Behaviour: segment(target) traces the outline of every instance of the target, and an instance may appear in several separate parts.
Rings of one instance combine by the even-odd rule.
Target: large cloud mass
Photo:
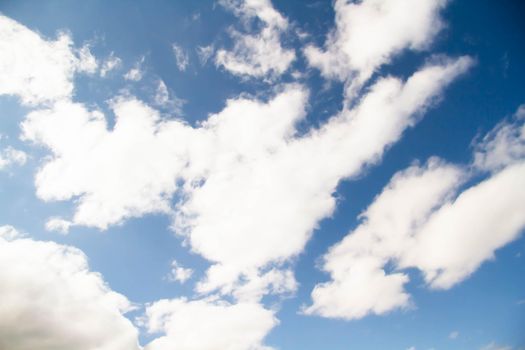
[[[37,192],[43,200],[62,200],[79,197],[73,223],[105,228],[126,218],[154,212],[175,212],[175,226],[178,232],[186,236],[193,250],[217,264],[209,272],[207,281],[199,286],[203,292],[224,287],[228,293],[241,275],[257,275],[257,270],[272,262],[282,262],[300,253],[319,220],[331,214],[335,205],[334,192],[339,180],[357,175],[367,165],[378,161],[387,147],[398,140],[405,129],[415,124],[421,114],[453,79],[469,67],[470,59],[462,58],[426,65],[406,81],[390,78],[380,79],[354,109],[342,111],[319,129],[315,129],[303,136],[296,136],[295,124],[304,117],[307,93],[302,86],[290,85],[267,102],[243,98],[230,100],[223,111],[208,118],[201,126],[194,128],[175,120],[163,121],[156,111],[133,98],[121,98],[112,102],[116,120],[113,130],[108,130],[104,116],[99,111],[89,111],[83,105],[69,102],[59,102],[51,108],[31,112],[22,124],[23,138],[48,146],[54,155],[40,170],[36,178]],[[169,204],[175,191],[180,191],[181,200],[174,208]]]
[[[266,335],[278,322],[271,311],[264,309],[261,305],[252,303],[243,303],[231,304],[223,301],[211,300],[201,300],[191,301],[181,298],[169,300],[160,300],[147,307],[144,323],[150,333],[165,332],[165,336],[158,337],[145,347],[146,350],[170,350],[174,349],[195,350],[271,350],[272,348],[263,345],[262,341]]]
[[[103,229],[154,212],[171,216],[173,230],[184,238],[189,247],[212,264],[196,286],[194,299],[180,298],[160,300],[147,305],[142,323],[151,334],[162,334],[145,347],[149,350],[264,350],[264,338],[278,323],[274,310],[265,309],[261,301],[266,294],[294,293],[298,287],[289,261],[300,254],[320,221],[334,213],[338,183],[360,176],[366,168],[380,162],[385,152],[441,98],[445,88],[473,65],[470,57],[434,56],[405,79],[389,76],[369,79],[404,50],[425,50],[441,29],[440,13],[445,0],[336,0],[335,24],[322,49],[309,45],[304,51],[308,64],[320,70],[322,76],[346,83],[342,109],[318,127],[299,132],[308,115],[309,88],[298,83],[280,84],[264,97],[242,95],[227,100],[223,109],[194,126],[178,119],[166,119],[159,111],[127,92],[109,101],[115,124],[95,106],[73,101],[75,73],[96,71],[99,65],[86,46],[76,50],[69,36],[61,33],[57,40],[48,40],[12,20],[0,15],[0,94],[18,96],[23,104],[35,107],[21,123],[22,139],[45,147],[51,152],[37,171],[35,182],[38,197],[45,201],[72,200],[75,207],[71,218],[52,217],[45,227],[65,233],[75,224]],[[467,189],[460,188],[469,178],[469,170],[433,158],[423,166],[414,165],[396,174],[361,217],[362,223],[324,256],[324,268],[331,280],[317,285],[312,293],[313,302],[303,312],[350,320],[408,306],[412,300],[405,288],[410,279],[404,268],[419,268],[430,288],[448,288],[466,278],[500,247],[517,237],[524,224],[525,180],[523,112],[519,112],[512,123],[503,122],[476,146],[472,171],[489,177]],[[0,346],[15,350],[32,349],[138,349],[136,329],[121,314],[130,308],[127,298],[110,290],[99,275],[88,270],[85,256],[75,248],[21,238],[10,228],[0,229]],[[294,51],[283,47],[281,39],[291,23],[273,7],[269,0],[220,0],[220,4],[234,13],[247,27],[253,23],[259,32],[248,34],[230,30],[236,41],[231,50],[218,49],[214,62],[237,76],[265,78],[269,83],[288,70],[296,58]],[[164,81],[157,79],[155,106],[179,111],[183,102],[172,97]],[[123,78],[133,81],[146,81],[143,58]],[[173,278],[184,283],[193,271],[173,262]],[[121,63],[111,56],[100,72],[101,77]],[[180,71],[186,68],[185,54],[177,47]]]
[[[487,135],[477,149],[473,168],[483,164],[494,171],[490,177],[458,193],[458,186],[469,178],[466,170],[432,159],[426,167],[414,166],[395,175],[387,186],[362,215],[363,222],[324,256],[324,270],[330,273],[331,280],[317,285],[312,293],[313,304],[305,309],[305,313],[337,318],[352,319],[359,318],[371,313],[381,314],[399,307],[409,306],[410,299],[403,286],[410,280],[401,270],[412,267],[421,270],[429,287],[437,289],[448,289],[468,277],[485,261],[492,258],[496,250],[518,237],[525,227],[525,165],[522,154],[525,146],[508,135],[522,135],[523,121],[513,123],[503,122]],[[395,267],[392,273],[385,272],[390,262]]]
[[[223,67],[233,74],[244,77],[271,78],[276,77],[284,73],[295,59],[295,50],[283,48],[281,41],[281,36],[287,29],[289,25],[288,20],[275,10],[270,0],[219,0],[221,5],[230,10],[244,22],[260,22],[260,31],[249,34],[231,30],[231,36],[235,43],[231,50],[219,49],[216,54],[215,61],[217,65]]]
[[[334,5],[335,17],[335,27],[328,36],[323,50],[311,45],[305,48],[305,54],[310,65],[319,69],[322,75],[328,78],[346,81],[352,86],[350,90],[353,92],[369,79],[380,66],[389,62],[404,49],[419,50],[426,48],[443,26],[441,21],[439,11],[446,5],[447,0],[366,0],[358,2],[346,0],[336,0]]]
[[[32,105],[71,97],[74,89],[73,79],[75,72],[85,72],[92,73],[97,69],[98,64],[90,52],[88,46],[78,49],[73,48],[73,43],[71,38],[68,34],[60,33],[55,41],[49,41],[17,22],[0,14],[0,78],[0,94],[15,95],[19,97],[22,103]]]
[[[111,290],[99,274],[89,270],[85,256],[79,249],[50,242],[43,242],[21,237],[12,227],[2,226],[0,230],[0,348],[12,350],[68,350],[72,349],[85,350],[138,350],[138,332],[128,319],[121,314],[130,309],[131,305],[125,297]]]

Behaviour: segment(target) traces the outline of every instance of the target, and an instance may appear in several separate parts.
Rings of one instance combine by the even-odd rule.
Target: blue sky
[[[0,349],[186,350],[351,349],[525,349],[525,303],[525,205],[525,59],[523,5],[516,1],[373,0],[353,1],[202,0],[142,2],[0,1],[0,222]]]

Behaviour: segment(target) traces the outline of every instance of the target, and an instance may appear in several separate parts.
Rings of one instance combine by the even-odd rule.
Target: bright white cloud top
[[[446,0],[403,0],[399,1],[367,0],[360,2],[354,2],[346,0],[336,0],[334,4],[336,28],[330,33],[325,44],[325,51],[313,46],[306,46],[305,55],[312,66],[318,68],[325,77],[344,81],[348,80],[349,94],[354,95],[357,91],[372,75],[381,66],[390,62],[393,58],[404,50],[420,50],[429,46],[435,36],[442,28],[440,16],[440,10],[446,5]]]
[[[49,206],[41,235],[56,237],[57,242],[38,239],[11,226],[0,226],[0,348],[15,350],[43,349],[116,350],[277,350],[266,336],[280,324],[279,306],[302,288],[294,268],[321,223],[337,214],[341,185],[364,177],[387,156],[388,151],[444,99],[448,88],[473,68],[475,59],[468,55],[431,52],[434,41],[446,25],[443,13],[448,0],[337,0],[333,3],[334,25],[317,45],[307,34],[295,41],[286,40],[303,32],[300,25],[267,0],[221,0],[216,4],[239,23],[228,27],[229,46],[219,40],[191,45],[172,39],[163,46],[178,75],[192,75],[200,68],[223,74],[249,89],[229,95],[223,104],[198,121],[192,116],[183,120],[186,95],[172,89],[170,74],[155,72],[149,51],[127,57],[112,49],[98,56],[96,41],[76,46],[69,31],[60,31],[54,40],[0,13],[0,94],[14,99],[23,109],[18,135],[0,144],[0,170],[33,167],[34,185],[30,194]],[[327,275],[312,282],[298,317],[318,316],[352,321],[418,305],[409,288],[413,270],[422,275],[423,289],[447,290],[467,279],[498,250],[518,238],[525,227],[525,109],[522,105],[512,117],[499,122],[490,132],[472,142],[472,160],[467,164],[454,164],[443,157],[395,168],[347,235],[322,254],[319,267]],[[105,231],[156,215],[168,220],[169,227],[200,268],[173,254],[161,278],[169,287],[150,300],[135,305],[122,294],[111,289],[101,273],[90,271],[87,255],[67,242],[77,229]],[[327,116],[312,115],[315,100],[331,87],[338,83],[339,101]],[[408,52],[421,55],[400,73],[384,71]],[[96,97],[86,98],[79,79],[103,86]],[[323,88],[309,85],[312,74],[323,83]],[[461,332],[448,330],[452,340]],[[199,21],[200,11],[190,18]]]
[[[223,301],[203,300],[189,301],[185,299],[174,299],[172,300],[161,300],[147,307],[144,321],[149,332],[163,332],[167,334],[156,339],[145,347],[146,350],[166,350],[176,348],[193,349],[270,350],[270,348],[263,345],[262,340],[266,335],[278,322],[271,311],[264,309],[261,305],[254,303],[238,303],[233,305]]]
[[[91,54],[87,46],[79,49],[74,49],[71,37],[65,33],[60,33],[56,41],[46,40],[39,35],[20,24],[4,16],[0,15],[0,68],[0,94],[17,95],[23,104],[34,105],[71,97],[74,89],[73,77],[76,72],[93,73],[97,68],[97,62]]]
[[[233,74],[248,77],[268,77],[277,76],[285,72],[295,58],[294,50],[282,48],[280,37],[287,29],[289,25],[288,20],[275,10],[269,0],[220,0],[219,4],[230,10],[244,22],[254,21],[258,20],[263,23],[260,33],[251,34],[241,33],[232,28],[231,35],[235,43],[231,51],[224,49],[219,49],[216,54],[215,63]]]

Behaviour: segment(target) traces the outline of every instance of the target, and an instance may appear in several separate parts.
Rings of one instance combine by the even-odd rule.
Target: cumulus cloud
[[[174,230],[183,237],[191,249],[212,263],[204,278],[195,285],[198,293],[234,296],[230,302],[217,298],[160,300],[147,306],[142,322],[149,332],[163,334],[146,346],[147,350],[182,349],[260,350],[271,349],[263,344],[264,338],[277,323],[273,310],[267,310],[259,303],[264,295],[294,293],[298,286],[288,262],[300,253],[320,221],[333,213],[336,203],[335,191],[340,181],[358,176],[368,167],[380,161],[385,151],[401,137],[441,95],[443,89],[473,64],[468,57],[434,59],[405,80],[389,77],[377,79],[351,109],[347,106],[321,126],[300,134],[296,126],[306,117],[308,90],[302,85],[277,86],[272,97],[262,100],[244,95],[228,100],[224,109],[194,127],[176,119],[164,120],[158,111],[132,96],[114,98],[110,104],[116,120],[111,128],[102,112],[71,100],[73,74],[78,71],[93,72],[94,65],[87,50],[73,51],[68,37],[50,43],[23,27],[35,43],[55,46],[50,52],[70,52],[72,58],[58,64],[65,73],[60,78],[70,87],[51,94],[41,87],[33,92],[25,86],[0,93],[19,95],[28,105],[43,101],[50,104],[29,113],[21,125],[23,139],[45,146],[52,152],[38,171],[35,180],[38,196],[45,201],[75,199],[75,212],[71,219],[51,218],[46,224],[47,229],[66,233],[71,225],[84,225],[104,229],[130,218],[152,213],[163,213],[172,216]],[[10,246],[0,261],[17,267],[1,274],[19,278],[43,296],[19,305],[5,298],[34,324],[15,330],[23,336],[6,339],[5,348],[34,349],[33,330],[53,349],[91,349],[137,349],[135,328],[121,315],[131,306],[126,298],[111,291],[99,275],[88,271],[85,257],[76,249],[50,243],[19,239],[11,234],[14,243],[32,254],[28,259],[16,254],[17,246]],[[280,39],[289,26],[288,20],[275,10],[269,0],[221,0],[222,4],[245,22],[255,24],[261,31],[253,35],[230,31],[237,41],[231,50],[219,49],[214,62],[236,75],[271,78],[285,72],[295,58],[294,51],[283,48]],[[356,260],[355,266],[342,268],[341,276],[348,276],[349,296],[364,301],[350,306],[341,304],[337,317],[356,318],[371,312],[382,313],[393,308],[408,305],[410,297],[402,288],[409,278],[403,273],[386,274],[382,264],[390,258],[382,252]],[[448,173],[462,173],[454,167],[443,169],[440,163],[425,170],[443,170],[445,184],[434,190],[444,198],[459,179]],[[406,264],[427,264],[429,284],[439,280],[444,273],[429,262],[419,262],[420,256],[410,256]],[[164,81],[159,81],[153,103],[160,108],[170,104],[170,94]],[[174,263],[171,276],[182,283],[190,277],[191,270]],[[133,81],[142,80],[144,56],[124,77]],[[394,45],[373,62],[377,66],[402,49]],[[406,47],[423,48],[418,40],[411,38],[400,40]],[[371,284],[375,292],[350,289],[353,284]],[[34,317],[33,310],[54,317],[51,322]],[[35,265],[38,276],[32,276],[24,264]],[[334,288],[333,300],[341,300],[344,294]],[[185,70],[188,62],[181,58],[178,69]],[[401,225],[418,222],[419,218],[400,221]],[[347,69],[365,71],[365,64]],[[17,62],[12,60],[4,64],[5,70]],[[101,75],[111,67],[102,63]],[[21,79],[34,82],[35,78],[30,75]],[[426,208],[418,206],[415,211],[421,214]],[[313,306],[305,312],[321,312]],[[7,319],[10,328],[16,324],[13,319]],[[10,288],[0,288],[0,293],[9,293]],[[386,251],[396,251],[394,242]],[[76,335],[64,340],[63,333]],[[54,302],[65,297],[59,307]],[[7,228],[2,235],[11,237]],[[320,300],[328,300],[320,293]]]
[[[272,262],[282,262],[300,253],[319,221],[332,214],[336,203],[333,195],[339,181],[359,174],[365,167],[378,161],[387,147],[399,139],[404,130],[417,122],[418,116],[441,91],[443,87],[468,67],[468,60],[459,59],[440,65],[426,67],[415,74],[404,83],[394,78],[387,78],[378,82],[354,110],[341,112],[326,124],[302,137],[293,137],[295,123],[304,116],[305,92],[292,90],[275,98],[265,109],[252,104],[233,104],[218,115],[210,117],[206,125],[213,141],[205,153],[206,148],[197,149],[208,157],[207,166],[200,177],[206,180],[202,183],[186,182],[187,199],[177,207],[178,224],[188,231],[187,236],[194,251],[217,263],[208,273],[205,289],[227,287],[236,283],[240,273],[250,274],[255,267],[263,267]],[[200,159],[196,153],[190,159]]]
[[[0,151],[0,171],[12,165],[23,165],[26,163],[28,156],[24,151],[18,150],[10,146]]]
[[[401,271],[407,268],[416,268],[421,271],[428,286],[435,289],[448,289],[468,277],[485,261],[493,258],[495,251],[518,237],[525,227],[525,163],[523,158],[512,161],[486,179],[458,193],[458,186],[470,178],[466,170],[431,159],[425,167],[414,166],[395,175],[388,185],[361,216],[363,222],[325,255],[323,267],[331,275],[331,280],[317,285],[312,292],[313,304],[303,310],[308,314],[316,314],[328,317],[350,319],[360,318],[372,313],[381,314],[397,308],[407,307],[410,298],[404,289],[409,276]],[[502,128],[499,124],[489,135],[497,135]],[[395,267],[391,273],[385,272],[388,263]],[[498,153],[504,159],[508,159],[504,153]],[[506,130],[512,135],[516,131]]]
[[[517,238],[525,226],[525,163],[521,162],[506,168],[484,181],[464,191],[452,202],[445,204],[430,217],[415,238],[416,249],[412,249],[400,259],[400,267],[407,267],[414,266],[423,271],[425,279],[432,288],[447,289],[466,278],[472,273],[486,260],[494,257],[494,251]]]
[[[93,73],[97,68],[97,61],[91,54],[88,46],[86,45],[79,49],[74,49],[71,37],[65,33],[59,33],[56,40],[48,40],[30,29],[7,17],[0,15],[0,77],[0,94],[18,96],[24,105],[35,105],[52,102],[59,99],[70,98],[74,90],[73,81],[74,74],[78,72]]]
[[[10,241],[16,239],[16,238],[20,238],[24,236],[24,234],[20,232],[14,227],[10,225],[2,225],[4,226],[0,226],[0,239],[2,239],[6,241]]]
[[[324,257],[323,269],[330,273],[332,280],[316,286],[312,293],[313,305],[303,310],[308,314],[317,314],[327,317],[350,319],[355,319],[363,317],[370,313],[382,314],[396,308],[409,306],[410,297],[404,290],[404,286],[409,280],[407,275],[401,272],[386,273],[384,266],[404,252],[411,237],[411,230],[429,215],[433,208],[450,195],[452,190],[461,183],[462,171],[456,167],[448,165],[436,159],[433,159],[423,167],[413,166],[395,175],[388,185],[360,217],[362,221],[361,225],[332,248]]]
[[[181,71],[185,71],[189,63],[189,57],[187,52],[180,46],[176,44],[172,44],[172,49],[175,57],[177,68]]]
[[[185,283],[188,279],[190,279],[193,273],[193,270],[189,268],[185,268],[179,264],[175,259],[171,263],[171,270],[169,274],[168,275],[168,280],[173,281],[177,281],[181,283]]]
[[[275,94],[265,101],[246,96],[228,100],[224,109],[196,126],[191,126],[179,120],[163,120],[158,111],[131,96],[115,98],[110,104],[116,121],[110,130],[105,116],[99,111],[71,101],[67,94],[52,104],[30,112],[21,125],[23,139],[43,145],[51,151],[51,156],[46,158],[35,179],[38,197],[46,201],[75,199],[75,213],[71,219],[51,218],[46,225],[47,229],[66,233],[71,225],[84,225],[104,229],[130,218],[152,213],[164,213],[173,217],[173,228],[183,236],[191,249],[213,263],[196,287],[197,292],[231,294],[237,301],[256,304],[265,293],[293,293],[298,285],[286,263],[301,252],[320,220],[331,215],[336,205],[335,192],[340,181],[358,176],[365,168],[378,162],[386,150],[402,136],[440,96],[444,87],[469,68],[472,62],[467,56],[455,59],[441,58],[426,64],[406,80],[390,77],[378,79],[352,108],[345,107],[321,126],[299,135],[296,126],[306,115],[308,92],[302,85],[289,85],[278,87]],[[259,19],[263,33],[281,32],[288,26],[287,20],[274,9],[269,1],[253,0],[249,1],[222,1],[223,5],[245,20]],[[399,291],[406,276],[383,277],[378,273],[373,279]],[[167,86],[160,80],[154,102],[160,107],[170,100]],[[136,72],[128,72],[127,79],[141,80],[143,58],[135,65]],[[367,269],[377,271],[375,261],[362,265]],[[277,68],[268,66],[256,74],[264,74]],[[389,304],[377,306],[378,312],[390,308]],[[391,303],[406,303],[404,297]],[[268,52],[280,52],[273,48]]]
[[[14,350],[29,350],[34,349],[51,350],[82,349],[121,350],[140,349],[138,342],[138,332],[131,322],[123,316],[123,312],[130,310],[131,305],[125,297],[111,290],[99,274],[89,270],[85,256],[79,249],[50,242],[43,242],[11,235],[9,241],[4,234],[0,234],[0,327],[0,348]],[[2,226],[0,232],[13,231],[11,227]]]
[[[354,109],[342,111],[321,127],[297,137],[295,125],[304,118],[308,92],[300,85],[288,85],[266,102],[244,97],[229,100],[222,111],[212,115],[196,128],[177,120],[162,120],[158,112],[132,97],[116,99],[112,105],[116,118],[114,127],[109,131],[103,113],[88,110],[81,103],[61,102],[50,108],[31,112],[22,124],[23,138],[47,146],[53,154],[36,175],[37,196],[45,200],[65,200],[77,197],[77,206],[72,223],[104,229],[125,219],[151,213],[166,213],[175,216],[174,228],[183,235],[193,250],[214,263],[197,289],[202,292],[220,291],[230,293],[249,283],[246,278],[264,280],[255,284],[269,291],[278,283],[264,282],[271,263],[280,265],[301,252],[319,221],[332,214],[336,203],[334,193],[340,180],[358,175],[364,168],[377,162],[388,147],[400,138],[404,130],[415,124],[423,113],[441,93],[442,89],[469,67],[471,61],[466,57],[429,63],[405,81],[391,77],[378,80]],[[180,199],[175,206],[171,206],[171,199],[178,190]],[[291,282],[280,284],[294,286]]]
[[[252,303],[242,303],[232,304],[211,299],[191,301],[184,298],[179,299],[161,300],[148,306],[146,310],[146,315],[142,321],[144,325],[150,333],[165,333],[165,335],[157,338],[145,347],[146,350],[165,350],[180,349],[203,350],[272,350],[262,343],[267,333],[278,323],[272,311],[264,309],[261,305]]]
[[[66,220],[56,217],[52,218],[51,218],[46,222],[45,227],[47,231],[54,231],[62,234],[66,234],[69,233],[69,230],[73,223],[67,220]]]
[[[379,67],[387,63],[404,49],[419,50],[428,47],[434,37],[443,26],[439,13],[447,2],[446,0],[366,0],[357,2],[346,0],[336,0],[334,4],[335,18],[335,27],[328,36],[323,50],[311,45],[305,48],[304,53],[310,65],[318,69],[324,77],[349,82],[351,95],[366,82]]]
[[[170,212],[170,198],[176,188],[176,176],[182,169],[185,162],[180,153],[185,143],[185,126],[179,122],[161,122],[158,112],[134,99],[116,99],[113,104],[116,121],[112,131],[108,130],[106,120],[101,112],[87,110],[83,105],[65,101],[58,102],[51,108],[32,111],[21,125],[23,138],[46,145],[54,154],[54,159],[46,163],[36,176],[37,195],[44,200],[65,200],[80,195],[76,212],[72,221],[76,224],[106,228],[111,224],[116,224],[129,217],[140,216],[147,213]]]
[[[230,34],[235,43],[231,50],[223,49],[216,50],[215,62],[218,66],[222,66],[231,73],[242,77],[271,78],[283,74],[295,59],[295,50],[283,48],[281,41],[281,36],[287,29],[289,24],[287,19],[275,10],[270,0],[219,0],[221,5],[230,10],[246,24],[250,22],[260,26],[260,31],[256,33],[244,33],[231,29]]]

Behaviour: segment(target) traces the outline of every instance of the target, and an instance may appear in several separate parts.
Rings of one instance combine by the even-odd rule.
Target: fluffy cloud
[[[408,268],[417,268],[422,272],[429,287],[439,289],[448,289],[468,277],[485,261],[492,258],[496,250],[515,239],[525,227],[525,158],[518,159],[510,157],[504,152],[499,151],[493,154],[497,165],[506,164],[501,170],[495,172],[488,178],[457,194],[457,187],[469,178],[467,172],[456,167],[432,160],[423,168],[415,166],[395,175],[389,184],[362,215],[363,222],[341,242],[335,245],[324,258],[324,270],[330,273],[331,280],[316,286],[312,293],[313,304],[303,310],[309,314],[316,314],[328,317],[351,319],[359,318],[371,313],[380,314],[409,304],[409,296],[402,287],[408,282],[408,276],[400,270]],[[518,124],[500,124],[483,140],[481,148],[491,144],[489,140],[503,140],[499,135],[516,135],[522,126]],[[394,264],[394,271],[387,274],[385,270],[388,263]],[[515,148],[505,148],[514,155]]]
[[[161,300],[148,306],[143,322],[149,332],[154,333],[162,332],[166,335],[157,338],[145,347],[146,350],[169,350],[173,349],[196,350],[272,350],[262,344],[265,336],[278,322],[271,311],[265,309],[258,304],[250,303],[244,303],[230,304],[224,301],[206,300],[190,301],[184,298],[168,300]]]
[[[442,65],[425,67],[405,82],[392,78],[381,79],[353,110],[340,113],[319,129],[313,130],[305,136],[292,138],[295,121],[301,117],[304,96],[294,91],[294,100],[275,98],[276,112],[260,110],[261,122],[255,112],[238,112],[228,108],[216,117],[225,118],[220,122],[214,115],[209,121],[217,124],[213,131],[217,140],[205,154],[210,157],[208,174],[202,184],[186,190],[188,197],[178,208],[177,216],[183,215],[183,224],[189,231],[189,240],[194,251],[217,263],[208,273],[208,289],[228,287],[237,280],[239,273],[251,274],[254,267],[262,267],[271,262],[281,262],[300,253],[319,221],[332,214],[336,202],[333,194],[340,180],[358,175],[364,167],[378,161],[387,147],[399,139],[403,131],[418,121],[418,116],[446,84],[468,67],[468,60],[459,59]],[[284,108],[295,110],[297,114],[289,113],[291,119],[285,120],[286,113],[278,113]],[[271,130],[260,125],[262,121],[275,128],[280,124],[280,129]],[[242,122],[229,123],[242,118]],[[232,128],[242,128],[242,133]]]
[[[54,159],[46,163],[36,176],[37,195],[44,200],[66,200],[76,196],[80,196],[73,222],[77,224],[98,227],[104,229],[111,224],[116,224],[129,217],[158,212],[170,212],[170,198],[176,188],[176,176],[182,169],[186,160],[181,157],[180,152],[185,146],[185,126],[179,122],[161,122],[158,112],[133,99],[120,99],[113,102],[113,109],[116,116],[116,123],[110,132],[104,117],[99,111],[88,111],[83,105],[64,101],[59,102],[51,108],[31,112],[21,126],[24,139],[41,143],[50,148],[54,155]]]
[[[90,52],[88,45],[78,49],[73,48],[72,38],[67,34],[61,32],[55,41],[48,40],[24,26],[0,14],[0,77],[0,94],[13,95],[18,96],[23,104],[34,105],[71,97],[74,89],[73,80],[75,72],[82,72],[93,73],[97,67],[97,62]]]
[[[8,225],[2,225],[4,226],[0,226],[0,239],[7,241],[10,241],[20,237],[24,236],[24,234],[19,232],[15,227]]]
[[[257,21],[263,25],[259,33],[251,34],[241,33],[235,30],[231,30],[231,35],[235,43],[231,50],[219,49],[216,54],[215,61],[217,65],[223,67],[230,72],[236,75],[248,77],[272,77],[280,75],[286,71],[295,58],[294,50],[283,48],[281,44],[281,36],[287,29],[289,21],[274,9],[270,0],[220,0],[219,3],[230,10],[244,22]]]
[[[334,193],[339,181],[359,175],[364,168],[378,162],[387,148],[398,140],[406,129],[414,125],[447,85],[471,66],[469,57],[435,59],[404,81],[393,77],[378,79],[352,109],[344,108],[323,125],[302,135],[297,135],[296,124],[305,117],[308,92],[301,85],[290,85],[278,88],[275,95],[265,102],[245,96],[229,100],[223,110],[194,127],[177,120],[163,120],[158,112],[132,96],[116,98],[110,103],[116,119],[110,130],[103,114],[64,97],[48,106],[29,113],[21,126],[23,139],[47,146],[52,154],[38,171],[36,178],[37,196],[46,201],[75,199],[76,209],[72,220],[52,219],[46,225],[47,229],[65,232],[72,225],[84,225],[105,229],[126,219],[150,213],[163,213],[173,216],[175,230],[184,237],[192,249],[213,263],[205,277],[196,287],[201,294],[218,290],[224,294],[232,294],[238,299],[254,302],[264,294],[294,292],[296,285],[293,274],[283,265],[301,252],[319,221],[331,215],[336,205]],[[259,19],[264,24],[263,31],[284,30],[288,22],[266,1],[222,1],[223,5],[245,20]],[[159,82],[155,103],[162,106],[170,100],[165,83]],[[23,27],[7,19],[10,25],[44,46],[50,44]],[[128,78],[134,80],[141,79],[142,57]],[[71,72],[70,68],[65,78],[71,86]],[[79,61],[72,53],[73,68]],[[64,46],[70,51],[68,40]],[[171,202],[176,194],[177,203]]]
[[[65,200],[78,197],[78,205],[72,221],[76,224],[106,228],[127,218],[157,212],[174,213],[176,231],[185,236],[193,250],[214,263],[197,289],[203,293],[218,289],[225,293],[231,293],[254,278],[263,280],[254,284],[266,290],[286,290],[286,288],[269,288],[279,283],[264,282],[271,263],[281,264],[300,253],[319,221],[332,214],[336,202],[333,194],[340,180],[358,175],[363,168],[378,161],[386,149],[400,138],[405,129],[415,124],[445,86],[468,68],[471,61],[465,57],[427,64],[405,82],[391,77],[379,80],[354,109],[342,111],[319,129],[314,129],[302,136],[296,136],[295,126],[305,115],[305,107],[308,94],[302,86],[290,85],[266,102],[245,98],[229,99],[224,110],[211,116],[196,129],[176,120],[163,121],[155,110],[132,98],[116,99],[112,105],[116,118],[113,130],[108,130],[104,116],[100,112],[87,110],[83,105],[66,102],[57,103],[54,107],[30,113],[22,124],[23,138],[48,146],[54,155],[42,168],[36,176],[37,195],[44,200]],[[180,200],[175,207],[171,207],[171,199],[178,190]],[[281,285],[294,286],[291,281]]]
[[[395,175],[388,185],[361,216],[362,224],[355,230],[332,248],[324,257],[324,270],[330,273],[332,281],[317,285],[312,293],[313,305],[303,310],[308,314],[317,314],[327,317],[350,319],[360,318],[370,313],[382,314],[397,307],[405,307],[409,305],[409,296],[404,290],[404,286],[408,281],[408,277],[405,273],[396,272],[388,274],[384,271],[384,265],[402,254],[411,236],[413,228],[428,216],[434,207],[450,195],[452,190],[460,184],[462,176],[461,170],[433,159],[423,167],[413,166]]]
[[[525,226],[525,163],[523,162],[508,167],[479,184],[468,189],[459,195],[455,201],[445,204],[430,217],[415,238],[415,248],[406,253],[400,260],[400,267],[416,267],[424,272],[425,279],[430,286],[434,288],[446,289],[463,280],[478,268],[483,261],[493,258],[495,250],[516,239]]]
[[[47,231],[54,231],[62,234],[66,234],[68,233],[70,228],[73,224],[72,222],[56,217],[52,218],[50,218],[46,223],[45,227]]]
[[[9,166],[14,164],[19,165],[24,165],[26,162],[28,157],[26,153],[22,151],[9,146],[0,152],[0,170],[1,170]]]
[[[49,242],[42,242],[11,235],[7,241],[5,234],[0,234],[0,311],[0,349],[27,350],[34,349],[55,350],[79,349],[122,350],[139,349],[136,328],[121,314],[131,307],[129,301],[123,296],[110,290],[99,274],[89,271],[85,255],[77,249]],[[2,226],[0,232],[13,231],[11,227]]]
[[[177,281],[181,283],[183,283],[187,281],[192,276],[193,272],[193,270],[189,268],[185,268],[179,264],[175,259],[171,263],[171,270],[168,276],[168,280],[173,281]]]
[[[310,65],[319,69],[324,77],[344,81],[348,80],[352,86],[350,89],[352,93],[371,77],[374,72],[382,65],[387,63],[404,49],[420,50],[427,47],[435,35],[443,26],[438,13],[446,5],[447,0],[366,0],[358,2],[346,0],[336,0],[334,5],[335,15],[335,29],[329,34],[325,44],[325,50],[309,45],[304,51]]]

